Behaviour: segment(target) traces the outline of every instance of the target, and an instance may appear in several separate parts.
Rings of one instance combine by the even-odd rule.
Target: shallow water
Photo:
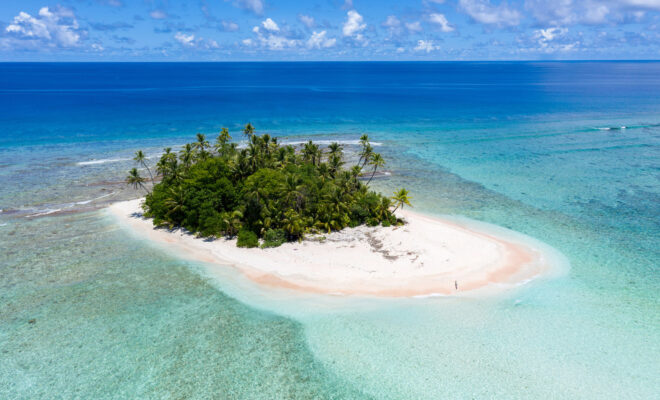
[[[0,398],[207,398],[211,396],[234,398],[655,398],[660,391],[660,271],[660,94],[660,63],[517,63],[285,64],[164,64],[158,65],[0,64],[0,268]],[[213,279],[204,265],[182,261],[121,229],[101,208],[110,202],[141,195],[120,183],[137,147],[156,157],[162,147],[180,145],[200,131],[211,135],[225,125],[235,130],[246,121],[289,140],[345,140],[348,151],[361,132],[368,132],[388,162],[391,175],[375,180],[374,186],[386,193],[404,185],[412,192],[415,209],[426,213],[460,215],[500,225],[530,235],[560,250],[570,263],[568,272],[556,278],[538,280],[502,295],[386,300],[299,296],[255,287],[228,269],[221,279]]]

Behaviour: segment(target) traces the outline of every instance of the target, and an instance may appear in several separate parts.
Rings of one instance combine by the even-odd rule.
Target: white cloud
[[[102,45],[95,43],[91,45],[91,48],[96,51],[102,52],[104,49],[104,47]]]
[[[264,46],[271,50],[281,50],[287,48],[292,48],[297,47],[299,41],[287,38],[283,36],[275,35],[271,34],[266,37],[259,38]]]
[[[239,25],[236,23],[232,21],[223,21],[225,20],[221,21],[222,29],[223,31],[228,32],[234,32],[239,30]]]
[[[314,31],[311,36],[308,40],[306,44],[308,48],[317,48],[315,49],[327,48],[335,46],[336,42],[336,38],[327,38],[326,35],[326,30],[319,32]]]
[[[391,36],[398,36],[406,32],[405,30],[412,33],[422,32],[422,27],[419,21],[412,22],[408,22],[404,23],[398,17],[394,15],[389,15],[385,21],[381,25],[386,28]]]
[[[241,8],[245,9],[252,12],[257,15],[262,15],[264,10],[264,0],[238,0],[233,3]]]
[[[52,47],[74,47],[80,45],[80,39],[79,26],[74,14],[71,10],[64,8],[59,8],[52,10],[48,7],[43,7],[38,11],[38,16],[34,17],[27,13],[22,11],[14,17],[11,23],[5,28],[5,32],[11,36],[12,43],[16,45],[24,45],[28,47],[36,47],[40,44]]]
[[[421,32],[422,30],[421,22],[417,21],[416,22],[408,23],[405,24],[406,28],[411,32]]]
[[[270,50],[282,50],[288,48],[295,48],[300,44],[299,40],[288,38],[282,34],[279,33],[279,28],[270,18],[262,22],[262,24],[266,32],[264,33],[258,26],[254,26],[252,30],[256,35],[256,40],[248,39],[243,40],[242,43],[247,46],[254,46],[259,45]],[[274,25],[270,25],[271,21]],[[277,30],[273,29],[277,28]]]
[[[414,47],[414,51],[419,51],[429,53],[434,50],[439,49],[439,47],[435,45],[433,40],[419,40],[416,47]]]
[[[546,46],[548,42],[553,40],[558,37],[562,36],[567,33],[568,30],[566,28],[554,27],[552,28],[535,30],[533,37],[538,41],[541,46]]]
[[[280,29],[278,25],[270,18],[265,19],[267,20],[262,21],[262,25],[267,31],[274,32],[278,32]]]
[[[566,34],[568,33],[568,29],[561,27],[551,27],[551,28],[535,30],[532,35],[532,39],[536,45],[532,48],[528,49],[521,49],[524,51],[542,52],[547,53],[574,51],[580,45],[580,41],[570,41]]]
[[[167,14],[163,11],[158,9],[150,12],[150,14],[149,14],[151,18],[159,20],[159,19],[163,19],[167,18]]]
[[[402,25],[401,21],[394,15],[389,15],[385,21],[381,25],[387,29],[390,35],[395,36],[395,35],[399,35],[403,32]]]
[[[192,47],[196,46],[194,41],[195,37],[193,34],[187,35],[181,32],[178,32],[174,37],[179,43],[185,47]]]
[[[306,15],[302,15],[302,14],[297,18],[299,19],[301,23],[303,23],[306,27],[311,29],[315,24],[315,21],[313,17]]]
[[[608,6],[601,4],[595,4],[591,7],[588,7],[584,16],[584,20],[589,23],[597,24],[605,21],[607,16],[611,12]]]
[[[386,20],[382,25],[389,28],[397,27],[401,26],[401,23],[399,19],[394,15],[389,15]]]
[[[454,27],[450,25],[445,15],[437,13],[433,13],[429,15],[429,18],[430,22],[434,24],[439,26],[441,31],[444,32],[450,32],[454,31]]]
[[[601,24],[616,21],[624,21],[630,17],[638,20],[644,17],[645,11],[654,10],[660,10],[660,0],[555,0],[551,1],[543,0],[525,0],[525,7],[538,22],[548,25],[563,25],[583,23],[588,24]]]
[[[355,37],[362,35],[358,34],[365,29],[367,25],[364,23],[363,18],[357,11],[353,10],[349,10],[347,13],[347,19],[342,28],[342,32],[344,36],[350,37],[355,36]]]
[[[544,24],[553,25],[563,25],[576,23],[582,20],[586,20],[585,16],[590,12],[589,23],[600,23],[594,10],[598,9],[597,13],[603,18],[610,11],[608,7],[600,3],[596,3],[590,0],[577,4],[572,0],[554,0],[552,3],[545,0],[525,0],[525,7],[536,20]]]
[[[623,0],[622,3],[629,6],[638,8],[642,8],[660,10],[660,0]]]
[[[516,10],[509,7],[506,1],[502,1],[499,5],[495,6],[490,3],[490,0],[459,0],[460,9],[466,12],[471,18],[480,23],[488,25],[505,26],[514,26],[518,25],[522,17],[519,11]]]
[[[205,50],[217,49],[221,46],[214,40],[201,38],[196,38],[194,34],[186,34],[181,32],[177,32],[174,37],[177,42],[179,42],[184,48],[207,49]]]

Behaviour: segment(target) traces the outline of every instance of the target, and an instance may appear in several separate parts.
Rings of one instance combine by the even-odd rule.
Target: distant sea
[[[660,62],[599,62],[375,63],[0,63],[0,399],[65,398],[208,398],[457,399],[472,398],[653,399],[660,390]],[[112,202],[141,195],[122,183],[136,149],[144,149],[153,165],[164,146],[176,148],[201,132],[213,140],[221,127],[228,127],[235,140],[243,140],[240,127],[248,122],[284,141],[340,141],[350,153],[360,135],[367,132],[387,161],[388,176],[374,180],[375,188],[387,194],[400,186],[410,189],[416,211],[436,215],[458,215],[496,224],[530,235],[560,250],[571,264],[564,276],[533,281],[503,295],[384,300],[305,296],[265,292],[228,272],[226,280],[208,277],[202,264],[182,260],[125,231],[102,209]]]

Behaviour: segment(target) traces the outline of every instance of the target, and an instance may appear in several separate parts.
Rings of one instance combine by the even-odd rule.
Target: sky
[[[47,0],[1,0],[0,5],[0,61],[242,61],[449,60],[660,59],[660,0],[297,0],[62,0],[52,3]]]

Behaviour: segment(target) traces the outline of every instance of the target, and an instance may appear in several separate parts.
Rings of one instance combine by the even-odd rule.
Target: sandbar
[[[218,268],[235,268],[256,284],[296,291],[335,295],[391,297],[407,297],[441,295],[456,295],[481,289],[504,290],[527,282],[551,270],[550,259],[535,243],[511,237],[499,237],[492,233],[462,223],[429,216],[405,210],[397,210],[397,216],[405,219],[406,225],[395,227],[373,227],[361,226],[327,234],[310,235],[301,242],[286,243],[276,248],[237,248],[235,239],[222,238],[211,240],[196,237],[182,229],[171,230],[154,227],[152,221],[142,216],[141,199],[115,203],[108,208],[119,222],[139,236],[160,244],[180,257],[211,264]]]

